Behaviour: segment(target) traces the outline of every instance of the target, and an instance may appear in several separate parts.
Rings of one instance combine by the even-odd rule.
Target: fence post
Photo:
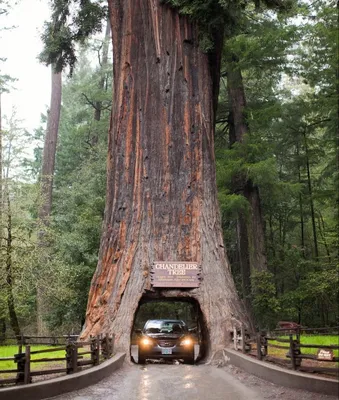
[[[257,358],[258,360],[262,360],[261,343],[261,334],[259,333],[257,333]]]
[[[115,344],[115,334],[112,334],[112,337],[110,339],[110,356],[113,356],[114,352]]]
[[[290,348],[289,352],[291,360],[292,368],[294,370],[296,370],[296,365],[295,352],[295,348],[294,344],[293,335],[291,334],[289,335],[290,343]]]
[[[300,344],[300,332],[301,330],[299,326],[296,330],[296,339],[298,344]]]
[[[100,340],[98,335],[97,337],[95,337],[91,338],[91,358],[93,365],[99,365],[100,357]]]
[[[66,374],[70,374],[71,372],[71,357],[72,359],[71,347],[69,343],[67,343],[66,346]]]
[[[72,359],[72,367],[73,373],[77,372],[78,368],[78,348],[76,344],[74,342],[72,345],[73,358]]]
[[[96,341],[96,349],[95,353],[96,363],[95,365],[99,365],[100,363],[100,336],[97,336]]]
[[[246,353],[246,347],[245,330],[243,323],[241,326],[241,345],[242,353]]]
[[[237,352],[238,349],[237,342],[237,329],[235,325],[233,328],[233,336],[234,348]]]
[[[66,369],[67,369],[66,373],[69,374],[76,372],[77,372],[78,366],[77,364],[78,360],[77,348],[76,344],[70,343],[69,342],[66,346]]]
[[[263,336],[263,342],[264,352],[264,356],[267,356],[268,354],[268,344],[267,333],[266,330]]]
[[[14,361],[17,365],[17,371],[16,382],[17,384],[24,383],[25,364],[25,354],[21,352],[18,352],[20,353],[14,355],[15,360]]]
[[[104,338],[101,339],[101,353],[104,359],[109,359],[111,356],[110,340],[108,334],[106,333]]]
[[[24,384],[28,384],[31,383],[30,368],[30,347],[31,346],[27,345],[25,351],[25,356],[24,361],[25,359],[24,370]]]

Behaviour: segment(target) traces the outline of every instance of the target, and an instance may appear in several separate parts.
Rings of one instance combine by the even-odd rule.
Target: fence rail
[[[23,346],[27,344],[39,344],[43,345],[50,344],[50,345],[65,344],[71,342],[76,342],[80,336],[76,334],[70,334],[58,336],[57,335],[53,336],[43,336],[27,335],[19,335],[7,337],[4,341],[15,341],[19,345]]]
[[[332,350],[339,351],[339,342],[338,345],[305,344],[301,343],[301,332],[323,332],[327,329],[330,333],[338,331],[339,327],[331,328],[284,328],[277,329],[268,334],[264,332],[258,333],[254,336],[249,334],[242,325],[241,329],[233,328],[233,338],[234,348],[255,357],[260,360],[269,361],[279,364],[294,370],[332,374],[339,375],[339,369],[338,367],[339,357],[334,354]],[[270,355],[269,348],[286,350],[285,359]],[[318,354],[302,353],[302,349],[318,349]],[[302,360],[310,360],[314,362],[314,365],[303,365]],[[320,363],[331,363],[334,365],[325,367]],[[278,336],[283,334],[287,334],[288,338],[282,338]],[[322,357],[319,355],[322,351]]]
[[[114,335],[110,336],[106,334],[105,336],[92,337],[89,341],[83,342],[75,342],[71,340],[63,346],[54,347],[46,349],[31,351],[31,345],[27,344],[23,345],[21,342],[18,346],[18,353],[11,357],[6,357],[0,358],[0,368],[1,366],[1,361],[14,361],[16,364],[16,369],[8,369],[0,370],[1,374],[16,374],[16,377],[3,379],[0,379],[0,386],[11,384],[28,384],[32,383],[32,377],[46,375],[63,373],[70,374],[80,371],[85,366],[93,366],[98,365],[103,360],[109,359],[113,355],[114,349]],[[65,362],[65,368],[56,368],[55,365],[51,369],[37,370],[31,370],[32,364],[39,363],[57,362],[56,361]],[[65,356],[61,357],[32,359],[32,355],[51,353],[65,350]],[[82,351],[87,345],[91,349]],[[90,359],[84,359],[84,355],[89,355]],[[25,347],[23,352],[23,346]]]

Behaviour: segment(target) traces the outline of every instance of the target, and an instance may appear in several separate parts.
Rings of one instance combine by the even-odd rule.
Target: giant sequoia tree
[[[106,331],[115,332],[118,348],[128,350],[134,316],[142,297],[193,298],[198,302],[209,333],[212,352],[225,345],[225,334],[235,320],[246,321],[234,286],[223,243],[216,194],[214,148],[214,124],[219,84],[220,57],[225,23],[235,23],[241,8],[235,14],[224,1],[214,0],[207,3],[203,0],[160,1],[156,0],[108,0],[114,52],[114,104],[109,135],[107,193],[105,216],[98,265],[91,285],[83,337]],[[196,261],[202,266],[202,280],[199,288],[190,290],[154,290],[151,285],[150,266],[155,261]],[[61,67],[75,61],[74,49],[70,45],[56,53],[50,52],[48,61]],[[66,32],[69,38],[74,39],[89,32],[91,21],[96,31],[95,18],[90,18],[84,30],[72,27]],[[96,4],[87,0],[82,2],[82,22],[86,13],[100,15]],[[54,2],[56,12],[66,15],[64,6],[70,2],[59,0]]]
[[[198,261],[202,267],[202,280],[200,288],[191,290],[163,290],[156,293],[157,297],[192,297],[198,301],[210,334],[211,349],[215,350],[225,342],[225,331],[232,328],[232,316],[243,319],[224,249],[216,193],[213,141],[214,127],[214,100],[216,94],[218,75],[210,57],[201,50],[198,39],[198,27],[188,19],[169,7],[154,1],[139,1],[138,5],[122,1],[109,1],[114,53],[114,86],[115,98],[109,140],[107,196],[104,227],[97,270],[92,281],[83,336],[109,330],[115,333],[119,347],[128,348],[133,319],[141,297],[151,292],[150,267],[154,260],[175,261]],[[213,61],[218,62],[214,52]]]

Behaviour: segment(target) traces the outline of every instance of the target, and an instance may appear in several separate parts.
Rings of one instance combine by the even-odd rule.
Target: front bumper
[[[162,358],[167,359],[178,359],[183,358],[181,359],[192,357],[194,356],[194,346],[186,347],[183,346],[165,347],[156,346],[152,347],[141,346],[139,349],[139,353],[145,358],[154,358],[158,359]],[[167,352],[170,350],[172,354],[163,354],[164,351]]]

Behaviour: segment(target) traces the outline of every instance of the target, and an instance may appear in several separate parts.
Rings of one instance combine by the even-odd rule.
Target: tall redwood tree
[[[48,240],[46,240],[46,234],[51,214],[52,206],[53,181],[57,143],[61,109],[62,87],[62,76],[61,72],[55,72],[54,68],[52,65],[51,96],[50,107],[44,145],[41,173],[41,181],[40,188],[41,200],[38,214],[39,218],[39,248],[48,247]],[[46,298],[46,287],[45,283],[48,279],[44,274],[43,265],[46,261],[46,256],[43,250],[40,262],[42,266],[42,270],[40,274],[40,278],[37,282],[37,331],[39,335],[43,335],[49,332],[46,322],[49,311],[49,307]]]
[[[252,306],[251,273],[267,271],[267,262],[265,245],[264,224],[262,213],[259,189],[250,179],[242,173],[238,173],[233,180],[233,192],[243,195],[247,199],[249,207],[249,216],[242,212],[238,215],[236,228],[237,236],[238,254],[241,272],[243,297],[247,312],[251,317],[251,322],[254,326],[254,314]],[[236,143],[243,143],[250,131],[246,115],[246,97],[244,84],[238,58],[233,53],[228,53],[225,60],[227,75],[227,87],[229,106],[229,140],[231,148]]]
[[[214,54],[208,55],[199,48],[197,26],[187,18],[157,0],[108,0],[114,51],[114,104],[109,135],[107,193],[105,217],[98,264],[91,286],[83,337],[107,331],[115,333],[118,348],[125,350],[129,348],[131,331],[135,312],[142,296],[151,293],[150,268],[153,261],[198,261],[202,268],[202,280],[199,288],[191,290],[156,290],[157,297],[191,297],[198,301],[209,332],[210,350],[214,352],[225,345],[226,335],[236,320],[245,320],[234,285],[224,248],[216,193],[214,147],[214,107],[218,89],[219,54],[217,45]]]

